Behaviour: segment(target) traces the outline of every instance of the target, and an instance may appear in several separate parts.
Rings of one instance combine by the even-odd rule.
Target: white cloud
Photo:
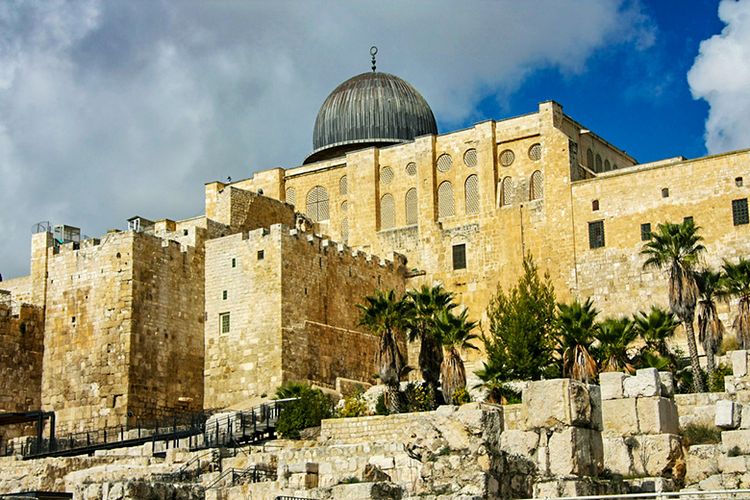
[[[726,25],[721,33],[703,41],[700,45],[699,53],[688,75],[688,81],[694,98],[704,98],[710,105],[709,115],[706,122],[705,142],[710,154],[750,147],[750,0],[723,0],[719,6],[719,17]]]
[[[248,177],[255,169],[298,165],[310,150],[312,128],[319,105],[335,86],[350,76],[369,70],[369,46],[379,45],[378,69],[402,76],[422,92],[435,112],[443,131],[476,118],[479,100],[491,96],[504,100],[535,69],[550,67],[571,74],[582,71],[591,53],[610,44],[628,43],[637,48],[650,44],[653,36],[633,0],[599,0],[479,1],[467,3],[422,0],[377,2],[317,1],[240,2],[167,1],[105,2],[96,0],[30,2],[0,1],[0,238],[0,271],[7,277],[28,272],[29,227],[40,219],[77,225],[92,236],[122,225],[128,216],[183,218],[202,212],[203,183],[216,179]]]

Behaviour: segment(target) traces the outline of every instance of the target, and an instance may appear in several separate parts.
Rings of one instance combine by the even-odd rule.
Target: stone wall
[[[26,304],[20,305],[18,314],[12,314],[10,304],[0,302],[0,373],[0,412],[29,411],[39,409],[41,405],[41,388],[44,329],[43,311],[38,307]]]
[[[275,199],[241,188],[214,182],[206,185],[206,219],[226,225],[231,233],[246,231],[279,223],[293,227],[295,220],[294,208],[290,204],[281,203]]]
[[[207,241],[206,246],[206,361],[205,378],[207,407],[226,407],[246,399],[272,393],[283,382],[289,380],[307,380],[332,387],[337,377],[372,379],[377,339],[359,329],[356,304],[379,288],[403,291],[405,282],[403,260],[396,255],[395,261],[385,261],[359,253],[329,240],[278,224],[270,227]],[[229,313],[229,332],[222,333],[221,317]]]

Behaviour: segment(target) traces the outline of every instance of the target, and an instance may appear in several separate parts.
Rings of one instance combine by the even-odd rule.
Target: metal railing
[[[628,499],[643,499],[662,500],[677,499],[685,497],[692,498],[721,499],[750,499],[750,489],[733,489],[729,490],[692,491],[666,492],[633,493],[625,494],[597,495],[569,497],[540,497],[535,500],[605,500]]]
[[[277,472],[275,468],[262,464],[254,464],[245,469],[240,469],[232,468],[225,471],[215,480],[206,487],[206,489],[221,487],[226,487],[244,483],[255,483],[265,481],[276,481],[277,477]]]

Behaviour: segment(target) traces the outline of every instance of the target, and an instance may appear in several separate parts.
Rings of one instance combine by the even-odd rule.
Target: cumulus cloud
[[[240,2],[160,1],[108,2],[93,0],[31,2],[8,0],[0,3],[0,236],[0,270],[6,277],[27,273],[29,232],[33,223],[44,220],[80,226],[86,234],[98,235],[112,227],[123,227],[125,218],[137,214],[152,218],[183,218],[202,212],[203,182],[219,179],[248,177],[257,169],[299,165],[311,148],[311,131],[319,105],[338,83],[369,68],[369,46],[379,45],[378,69],[400,75],[421,91],[435,112],[442,131],[476,120],[478,102],[492,96],[502,101],[535,70],[552,67],[570,75],[583,71],[591,53],[610,44],[647,45],[653,34],[645,24],[636,0],[561,0],[472,2],[383,0],[379,2],[317,1]]]
[[[750,0],[723,0],[719,6],[719,17],[726,25],[721,33],[701,42],[698,56],[688,74],[688,81],[693,97],[705,99],[711,108],[706,122],[705,141],[710,154],[750,147]]]

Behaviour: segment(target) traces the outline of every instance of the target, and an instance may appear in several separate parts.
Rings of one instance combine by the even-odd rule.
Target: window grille
[[[601,221],[589,222],[588,224],[589,236],[589,240],[590,248],[593,249],[603,247],[605,246],[605,242],[604,223],[600,220]]]
[[[500,183],[499,189],[498,191],[499,201],[498,205],[501,207],[510,205],[512,202],[512,181],[511,177],[505,177]]]
[[[222,334],[226,334],[230,332],[230,313],[221,313],[220,316],[220,333]]]
[[[455,214],[454,207],[454,203],[452,185],[449,181],[444,181],[438,188],[438,218],[453,216]]]
[[[732,203],[733,223],[735,226],[742,225],[750,223],[750,218],[748,212],[748,202],[747,198],[733,200]]]
[[[538,170],[533,172],[531,176],[529,190],[529,200],[537,200],[543,198],[543,177],[542,172]]]
[[[415,162],[409,162],[406,166],[406,171],[409,176],[415,176],[417,172],[417,167]]]
[[[470,175],[465,182],[465,206],[466,214],[475,214],[479,213],[479,194],[478,179],[477,175]]]
[[[348,194],[348,179],[346,175],[343,175],[339,180],[339,194],[344,195]]]
[[[390,194],[386,194],[382,196],[380,203],[381,217],[381,230],[390,229],[395,226],[395,205],[393,196]]]
[[[392,181],[394,177],[394,173],[392,169],[388,166],[381,168],[380,175],[380,182],[385,185],[390,184]]]
[[[598,172],[602,172],[603,170],[602,158],[598,153],[596,156],[596,166],[595,171]]]
[[[472,148],[465,151],[463,158],[465,165],[472,168],[477,166],[477,153],[476,149]]]
[[[412,188],[407,191],[405,198],[405,203],[406,225],[413,225],[418,223],[418,205],[417,192],[416,188]]]
[[[537,161],[541,159],[542,152],[541,145],[542,144],[536,143],[529,148],[528,154],[529,158],[533,161]]]
[[[595,167],[594,162],[594,158],[593,151],[589,148],[586,153],[587,165],[586,165],[590,170],[594,170]]]
[[[264,250],[258,250],[257,253],[257,260],[264,260]]]
[[[512,150],[508,149],[502,151],[499,156],[499,160],[501,165],[506,167],[511,165],[515,159],[515,155]]]
[[[341,209],[342,213],[346,213],[348,209],[348,203],[349,202],[345,201],[341,203]]]
[[[466,269],[467,265],[466,260],[466,244],[458,244],[452,246],[452,264],[454,270],[462,269]]]
[[[683,223],[687,224],[688,223],[694,223],[694,220],[692,216],[687,216],[683,218]]]
[[[228,292],[227,290],[223,290],[222,295],[222,300],[227,300],[228,296]]]
[[[447,172],[452,166],[452,157],[448,154],[443,154],[438,157],[437,162],[437,169],[441,172]]]
[[[286,189],[286,193],[285,196],[286,202],[292,205],[296,205],[296,192],[295,188],[291,187],[290,187]]]
[[[665,198],[669,197],[669,189],[667,188],[662,188],[661,192],[662,198]]]
[[[348,242],[349,235],[348,218],[344,217],[341,222],[341,237],[344,243]]]
[[[644,223],[640,225],[641,237],[641,241],[647,241],[651,239],[651,224],[649,223]]]
[[[236,267],[236,258],[232,258],[231,261],[231,267],[234,268]]]
[[[329,219],[329,198],[327,190],[321,186],[315,186],[307,195],[306,205],[307,207],[306,213],[315,223]]]

